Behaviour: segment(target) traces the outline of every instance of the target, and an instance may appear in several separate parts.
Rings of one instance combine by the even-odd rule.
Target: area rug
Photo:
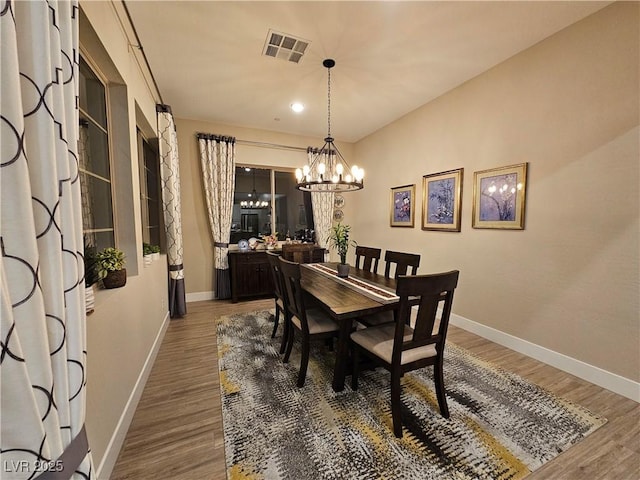
[[[322,344],[312,348],[305,387],[297,389],[296,381],[299,365],[299,343],[295,343],[289,364],[284,364],[278,353],[280,338],[270,338],[273,323],[271,311],[223,316],[217,323],[218,349],[227,471],[228,479],[337,479],[457,479],[520,479],[569,448],[607,422],[577,405],[562,399],[519,377],[485,361],[450,342],[445,351],[444,377],[451,419],[442,418],[437,405],[431,367],[404,375],[402,391],[404,437],[398,440],[392,433],[388,373],[382,369],[362,372],[358,391],[350,390],[349,377],[344,391],[337,393],[330,388],[335,355]]]

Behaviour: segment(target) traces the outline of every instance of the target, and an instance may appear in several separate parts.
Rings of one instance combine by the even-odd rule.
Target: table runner
[[[304,264],[304,266],[313,270],[326,276],[332,277],[340,283],[380,303],[385,304],[397,302],[400,298],[393,292],[383,287],[352,276],[342,278],[337,276],[337,270],[320,263],[312,263],[308,264]]]

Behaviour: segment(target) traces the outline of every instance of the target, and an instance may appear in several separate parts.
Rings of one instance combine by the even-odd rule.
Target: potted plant
[[[339,277],[344,278],[348,277],[349,266],[346,262],[346,256],[350,244],[349,237],[350,226],[339,223],[332,227],[329,237],[327,238],[327,242],[332,247],[336,249],[340,258],[340,262],[337,267]]]
[[[152,245],[151,245],[147,243],[143,243],[143,257],[144,265],[147,266],[151,264],[153,260],[153,258]]]
[[[99,252],[96,257],[96,269],[98,276],[102,281],[105,288],[116,288],[124,286],[126,283],[125,254],[120,250],[112,247],[108,247]]]
[[[155,260],[159,259],[160,248],[159,246],[146,243],[143,243],[143,257],[145,266],[150,264]]]
[[[150,245],[151,255],[154,261],[159,259],[160,255],[160,247],[157,245]]]

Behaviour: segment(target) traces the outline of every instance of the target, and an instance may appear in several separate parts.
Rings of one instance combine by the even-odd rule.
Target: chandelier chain
[[[328,116],[327,114],[328,122],[328,137],[331,137],[331,68],[328,68],[328,90],[327,88],[328,94]]]
[[[333,192],[345,192],[363,189],[364,170],[354,165],[351,168],[338,149],[331,134],[331,68],[335,66],[335,60],[327,58],[323,62],[323,66],[327,68],[327,134],[323,147],[319,149],[307,148],[308,158],[308,163],[301,168],[296,169],[295,174],[297,182],[296,188],[303,191],[332,193]]]

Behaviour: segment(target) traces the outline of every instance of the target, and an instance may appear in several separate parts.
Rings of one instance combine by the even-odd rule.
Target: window
[[[307,200],[302,192],[296,189],[293,172],[238,166],[236,172],[231,234],[230,239],[231,244],[237,243],[241,239],[247,239],[277,232],[279,240],[285,240],[288,234],[291,238],[302,238],[306,230],[314,230],[310,204],[310,196],[307,192],[303,192],[309,197]]]
[[[140,162],[140,181],[142,224],[143,242],[153,245],[161,246],[161,215],[160,192],[159,165],[159,157],[156,144],[158,142],[149,142],[138,128],[137,134],[138,138],[138,150]]]
[[[83,227],[85,242],[85,250],[89,249],[97,251],[110,246],[115,246],[115,238],[113,212],[109,139],[106,90],[105,85],[81,56],[79,74],[79,144],[78,148],[82,203]]]

